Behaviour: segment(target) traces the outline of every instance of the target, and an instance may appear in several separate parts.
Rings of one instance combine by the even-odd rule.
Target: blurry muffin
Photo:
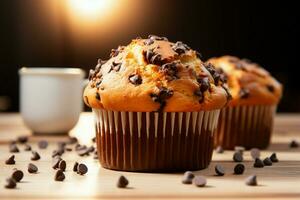
[[[248,149],[254,147],[263,149],[267,147],[270,141],[272,131],[274,115],[275,114],[277,105],[282,95],[282,85],[274,79],[268,72],[257,64],[245,59],[241,59],[231,56],[223,56],[218,58],[211,58],[208,62],[212,63],[219,70],[225,73],[228,80],[228,84],[232,97],[227,108],[222,109],[219,120],[218,130],[216,136],[215,145],[220,145],[224,148],[228,149],[232,149],[236,146],[243,146]]]
[[[135,39],[127,46],[121,46],[111,51],[111,58],[107,61],[99,60],[95,70],[90,71],[90,81],[84,92],[84,102],[92,108],[96,121],[97,144],[100,162],[104,168],[131,171],[166,171],[193,170],[207,167],[211,159],[213,147],[213,134],[216,129],[220,109],[227,103],[227,92],[223,87],[223,76],[216,71],[211,65],[206,65],[198,58],[199,54],[182,42],[171,43],[165,37],[149,36],[148,39]]]

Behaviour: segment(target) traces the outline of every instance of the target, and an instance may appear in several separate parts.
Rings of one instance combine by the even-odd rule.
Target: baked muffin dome
[[[157,111],[174,112],[186,112],[219,109],[226,105],[229,98],[229,94],[226,88],[224,77],[210,64],[203,63],[199,58],[199,54],[180,41],[175,43],[170,42],[164,37],[160,37],[151,35],[146,39],[136,38],[127,46],[122,46],[112,50],[110,59],[106,61],[99,60],[95,70],[91,70],[89,78],[90,81],[84,92],[84,100],[87,105],[94,108],[118,111],[147,112]]]
[[[270,75],[267,71],[257,64],[252,62],[247,59],[240,59],[236,57],[232,56],[221,56],[223,57],[213,58],[209,59],[208,62],[213,64],[216,68],[224,72],[228,80],[227,82],[232,96],[232,100],[230,101],[229,106],[240,105],[274,105],[278,103],[282,95],[282,85]]]

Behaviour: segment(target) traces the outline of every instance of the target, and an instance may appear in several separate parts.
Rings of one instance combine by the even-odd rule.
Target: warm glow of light
[[[117,0],[68,0],[68,5],[72,13],[72,14],[76,15],[81,18],[86,18],[89,20],[94,20],[104,16],[106,14],[112,9]]]

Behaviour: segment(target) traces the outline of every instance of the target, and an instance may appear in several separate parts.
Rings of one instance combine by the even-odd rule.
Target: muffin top
[[[85,89],[84,94],[84,100],[87,105],[94,108],[116,111],[149,112],[155,111],[174,112],[187,112],[219,109],[226,105],[230,95],[227,90],[225,82],[224,75],[220,73],[210,64],[203,63],[199,58],[199,53],[180,41],[175,43],[169,42],[167,38],[150,35],[147,39],[135,38],[128,46],[121,46],[111,51],[110,59],[106,61],[99,60],[94,70],[90,70],[89,83]]]
[[[274,105],[278,103],[282,95],[282,88],[281,84],[270,75],[267,71],[257,64],[252,62],[247,59],[240,59],[236,57],[230,56],[221,56],[223,57],[213,58],[209,59],[208,62],[213,64],[216,68],[224,72],[228,80],[228,86],[230,90],[232,96],[232,100],[230,101],[229,106],[242,105]]]

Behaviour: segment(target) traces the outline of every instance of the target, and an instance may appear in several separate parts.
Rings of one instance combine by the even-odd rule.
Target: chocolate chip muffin
[[[218,58],[213,58],[208,61],[209,62],[216,66],[217,69],[225,73],[226,77],[228,80],[228,86],[232,95],[232,99],[226,108],[222,109],[220,116],[218,128],[216,136],[215,144],[220,145],[227,149],[232,149],[236,146],[243,146],[249,149],[254,147],[262,149],[267,147],[270,141],[272,131],[274,115],[278,104],[282,95],[282,85],[272,77],[267,71],[257,64],[245,59],[241,59],[231,56],[223,56]]]
[[[136,38],[128,46],[121,46],[111,51],[110,59],[106,61],[99,60],[95,70],[90,71],[90,81],[84,92],[84,102],[92,108],[96,121],[96,136],[100,162],[104,168],[129,171],[172,171],[201,169],[207,167],[211,159],[213,147],[213,135],[216,129],[220,109],[226,105],[229,96],[224,83],[224,75],[219,73],[213,66],[202,62],[199,58],[199,54],[181,41],[175,43],[169,42],[167,38],[150,35],[147,39]]]

